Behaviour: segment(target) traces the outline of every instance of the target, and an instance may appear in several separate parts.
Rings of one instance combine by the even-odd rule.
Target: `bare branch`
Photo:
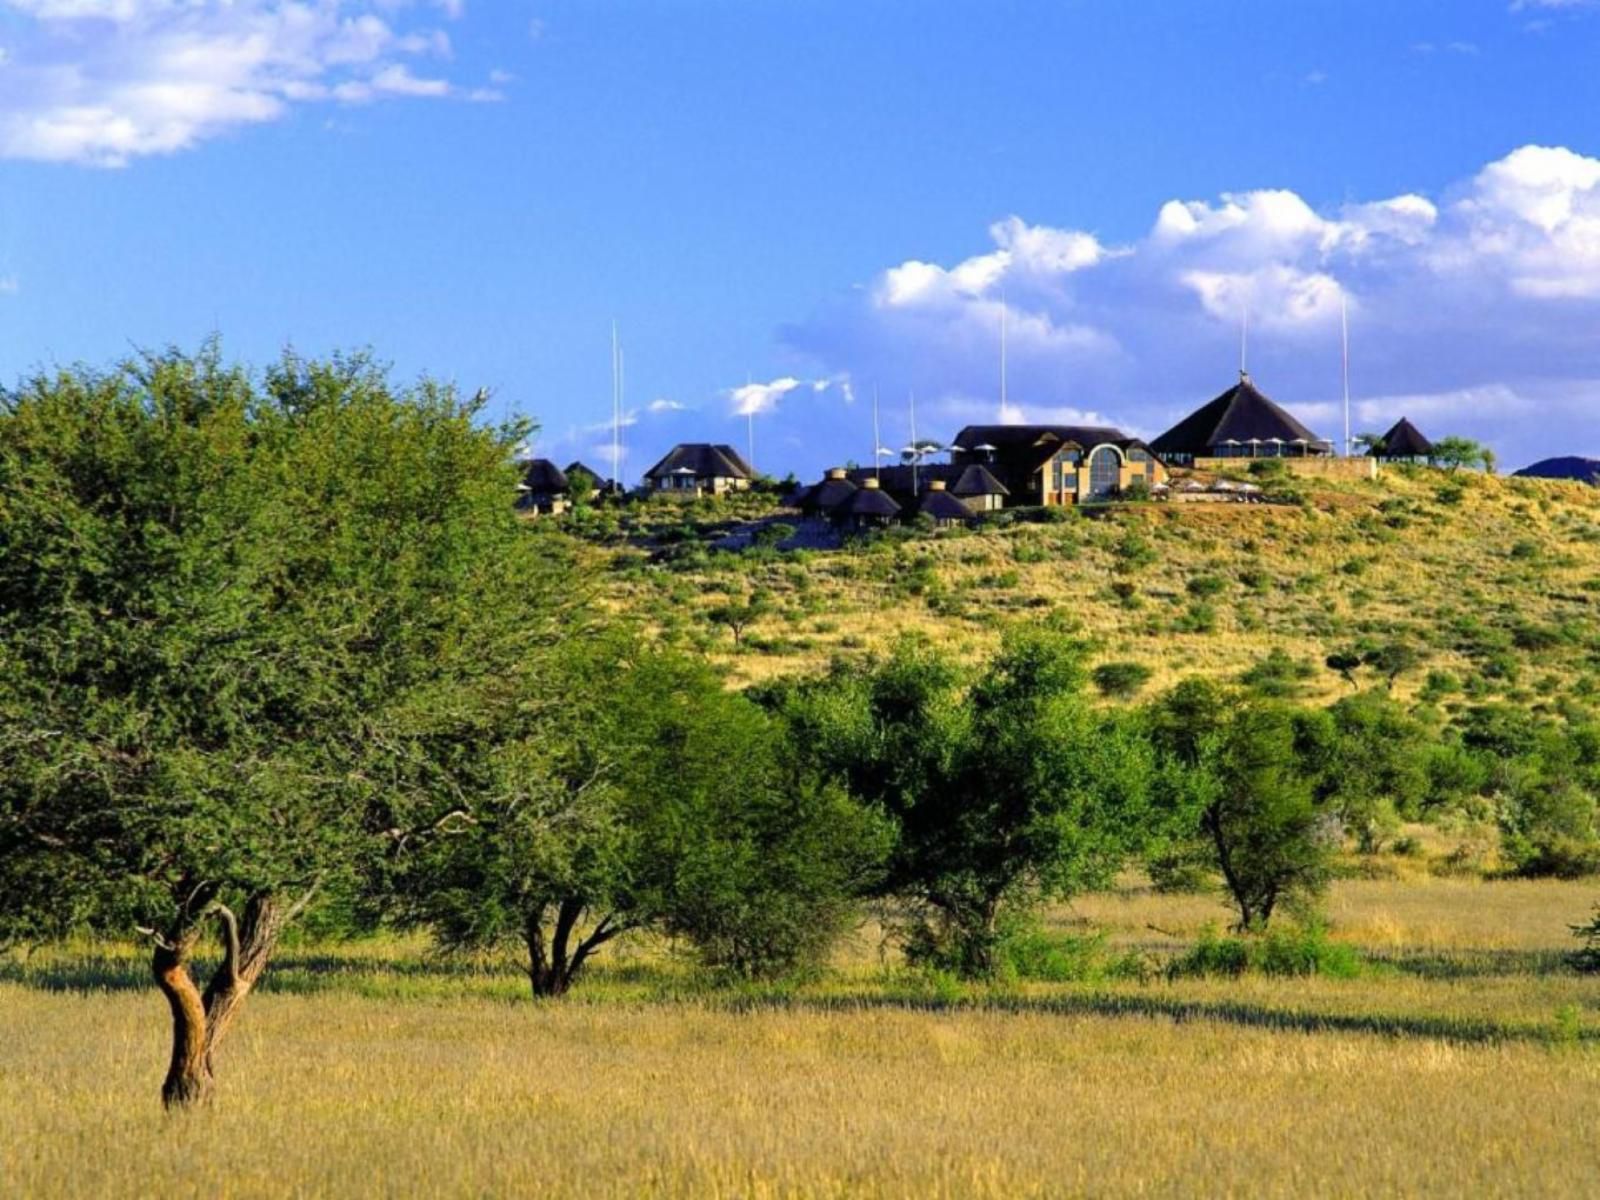
[[[147,937],[159,948],[170,952],[175,951],[177,947],[155,928],[146,926],[135,926],[135,931],[142,936]]]
[[[293,902],[285,912],[282,919],[284,924],[291,922],[301,914],[312,900],[325,878],[326,872],[318,872],[313,878],[304,892],[297,900]]]
[[[222,965],[218,968],[217,977],[225,980],[229,986],[237,985],[240,954],[239,924],[236,916],[226,905],[219,903],[214,906],[218,918],[224,944],[225,955]]]

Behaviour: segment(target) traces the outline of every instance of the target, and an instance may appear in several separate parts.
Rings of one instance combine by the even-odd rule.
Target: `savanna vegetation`
[[[850,1194],[1577,1191],[1598,1165],[1580,1113],[1598,1078],[1600,835],[1600,493],[1461,469],[1396,468],[1370,484],[1277,481],[1272,506],[1127,503],[1099,513],[1005,511],[972,531],[909,529],[811,550],[769,489],[712,503],[580,501],[567,517],[526,521],[510,505],[525,424],[486,425],[481,402],[429,381],[402,388],[362,356],[236,369],[214,347],[28,378],[0,400],[0,1011],[23,1035],[0,1046],[0,1172],[28,1194],[439,1192]],[[164,1116],[144,1097],[165,1040]]]

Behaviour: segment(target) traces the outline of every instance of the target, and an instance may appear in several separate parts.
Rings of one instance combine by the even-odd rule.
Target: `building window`
[[[1089,456],[1090,490],[1092,496],[1108,495],[1117,490],[1120,478],[1121,459],[1116,449],[1111,446],[1102,446],[1095,449]]]

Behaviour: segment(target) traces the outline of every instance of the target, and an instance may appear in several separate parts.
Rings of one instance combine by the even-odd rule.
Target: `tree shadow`
[[[1370,962],[1415,977],[1442,981],[1499,977],[1543,977],[1575,974],[1568,953],[1560,950],[1464,950],[1438,951],[1404,948],[1394,952],[1368,953],[1364,956]]]
[[[1547,1025],[1444,1014],[1352,1014],[1287,1010],[1247,1001],[1198,1000],[1154,994],[1102,993],[1086,992],[1037,997],[1005,996],[964,999],[915,995],[811,997],[781,995],[741,996],[730,1000],[730,1008],[799,1008],[824,1012],[891,1009],[933,1012],[974,1012],[1167,1019],[1176,1024],[1199,1021],[1295,1033],[1349,1033],[1483,1045],[1511,1043],[1556,1044],[1566,1042],[1600,1043],[1600,1029],[1573,1030]]]
[[[398,980],[469,980],[517,977],[517,972],[507,965],[447,957],[406,959],[361,958],[320,952],[298,952],[291,949],[275,953],[259,987],[262,992],[302,993],[337,989],[342,982],[360,978]],[[65,960],[51,959],[32,961],[25,957],[0,958],[0,981],[48,992],[115,992],[154,989],[154,982],[147,958],[88,954]],[[197,978],[206,979],[220,962],[212,956],[195,956],[191,967]]]

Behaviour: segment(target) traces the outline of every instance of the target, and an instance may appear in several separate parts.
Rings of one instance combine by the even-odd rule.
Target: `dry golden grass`
[[[1462,1046],[1439,1041],[1271,1032],[1203,1021],[1180,1023],[1026,1013],[802,1010],[732,1013],[703,1008],[509,1004],[393,1005],[351,998],[260,996],[228,1057],[226,1086],[214,1110],[181,1120],[164,1119],[151,1102],[160,1044],[155,997],[63,996],[0,991],[10,1028],[30,1031],[6,1042],[0,1104],[0,1164],[11,1196],[536,1195],[846,1196],[1587,1194],[1600,1169],[1592,1112],[1600,1059],[1521,1045]]]
[[[1067,525],[1023,525],[813,555],[803,568],[781,562],[741,569],[725,560],[685,572],[649,571],[608,587],[613,604],[639,613],[667,635],[695,639],[740,685],[823,665],[831,655],[883,648],[903,632],[917,631],[967,657],[990,650],[1007,624],[1059,612],[1078,624],[1095,642],[1097,660],[1136,660],[1152,668],[1151,692],[1190,674],[1232,676],[1276,647],[1315,665],[1305,698],[1331,700],[1346,690],[1338,677],[1320,667],[1327,654],[1361,636],[1411,635],[1426,653],[1425,668],[1472,674],[1474,664],[1439,634],[1454,618],[1473,617],[1495,627],[1526,620],[1596,629],[1587,586],[1600,577],[1600,490],[1552,481],[1473,477],[1456,504],[1437,500],[1446,472],[1389,470],[1377,482],[1311,483],[1309,507],[1169,504],[1133,506]],[[706,609],[757,585],[776,598],[775,612],[755,623],[743,647],[702,619]],[[1217,616],[1213,630],[1188,633],[1174,626],[1191,603],[1186,584],[1197,576],[1220,576],[1227,587],[1209,601]],[[1119,576],[1114,545],[1128,528],[1139,529],[1158,557],[1153,564]],[[1559,689],[1572,681],[1570,653],[1514,651],[1530,672],[1547,672]],[[960,611],[936,610],[916,582],[920,563]],[[1110,585],[1131,577],[1140,593],[1132,606],[1118,599]],[[1400,680],[1397,693],[1409,697],[1422,684],[1423,670]],[[1548,696],[1551,683],[1531,673],[1519,682]],[[1267,577],[1264,588],[1242,582],[1251,571]],[[1531,558],[1512,554],[1520,542]]]
[[[1359,948],[1369,965],[1358,979],[1150,979],[959,990],[882,965],[871,929],[852,941],[826,980],[774,994],[708,991],[656,945],[623,946],[565,1002],[532,1004],[514,971],[441,964],[414,941],[286,951],[225,1049],[217,1105],[179,1120],[163,1117],[155,1100],[166,1047],[163,1006],[131,948],[73,946],[0,967],[0,1190],[4,1196],[471,1196],[1592,1195],[1600,1168],[1592,1110],[1600,1075],[1600,978],[1575,975],[1561,961],[1595,897],[1593,885],[1432,878],[1424,864],[1388,861],[1397,878],[1341,881],[1327,900],[1332,938]],[[1457,615],[1592,626],[1589,585],[1600,579],[1600,492],[1559,485],[1476,479],[1457,506],[1437,503],[1438,475],[1392,473],[1379,483],[1321,490],[1308,511],[1245,506],[1153,506],[1067,526],[1032,526],[814,556],[809,562],[641,571],[608,578],[604,603],[643,613],[664,636],[712,646],[736,683],[807,668],[916,628],[967,656],[991,647],[1006,623],[1064,612],[1094,638],[1099,658],[1143,661],[1157,670],[1152,690],[1187,672],[1230,675],[1275,646],[1314,662],[1356,634],[1408,630],[1429,641],[1428,668],[1473,669],[1435,634]],[[1048,915],[1056,931],[1104,930],[1113,952],[1143,954],[1154,968],[1228,913],[1216,896],[1161,896],[1133,881]],[[755,582],[774,589],[781,611],[758,623],[756,649],[737,652],[702,620],[705,607]],[[1138,573],[1139,605],[1117,600],[1114,543],[1130,525],[1142,529],[1159,558]],[[1175,632],[1195,575],[1226,577],[1213,632]],[[1525,680],[1544,699],[1574,682],[1565,650],[1521,652]],[[960,615],[937,613],[904,579],[917,570],[963,602]],[[1410,525],[1391,530],[1378,505],[1410,504]],[[1336,696],[1344,685],[1319,670],[1307,698]]]
[[[794,991],[755,995],[654,986],[682,972],[649,946],[603,971],[565,1002],[533,1004],[510,972],[455,971],[402,940],[286,951],[275,989],[255,997],[224,1057],[218,1103],[188,1118],[164,1118],[155,1098],[165,1047],[162,1004],[125,948],[92,963],[81,977],[58,974],[93,951],[74,946],[8,971],[0,998],[0,1178],[13,1196],[546,1195],[559,1196],[1588,1195],[1600,1171],[1592,1108],[1600,1077],[1600,979],[1571,974],[1554,961],[1594,896],[1586,885],[1412,880],[1338,883],[1330,900],[1337,936],[1376,954],[1421,953],[1420,970],[1378,965],[1356,980],[1255,978],[1021,986],[956,995],[882,972],[864,935],[827,980]],[[1186,934],[1223,913],[1215,898],[1157,896],[1135,886],[1053,915],[1060,926],[1090,917],[1123,946],[1151,937],[1147,924]]]

